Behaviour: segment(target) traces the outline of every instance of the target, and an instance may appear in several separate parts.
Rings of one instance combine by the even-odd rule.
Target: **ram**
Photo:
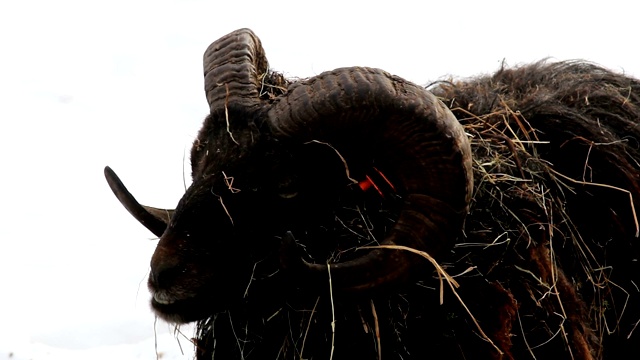
[[[205,89],[210,111],[191,149],[192,183],[174,210],[140,205],[110,168],[104,168],[107,182],[127,211],[159,238],[148,281],[152,308],[159,317],[173,323],[198,322],[195,346],[198,359],[618,359],[640,357],[640,339],[636,328],[640,320],[640,243],[636,209],[640,195],[640,81],[584,61],[542,62],[501,70],[490,76],[439,82],[425,88],[377,69],[358,67],[336,69],[305,80],[289,80],[270,70],[260,40],[248,29],[237,30],[212,43],[204,55]]]

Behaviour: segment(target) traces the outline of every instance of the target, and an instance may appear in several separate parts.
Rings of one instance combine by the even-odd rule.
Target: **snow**
[[[105,359],[150,359],[155,358],[164,360],[193,359],[194,347],[182,334],[177,337],[168,333],[157,335],[157,338],[146,338],[140,341],[125,341],[121,343],[109,345],[101,345],[85,348],[78,348],[61,346],[57,347],[38,342],[22,343],[14,347],[12,351],[0,355],[0,359],[24,360],[37,359],[59,359],[69,360],[92,359],[96,360]]]

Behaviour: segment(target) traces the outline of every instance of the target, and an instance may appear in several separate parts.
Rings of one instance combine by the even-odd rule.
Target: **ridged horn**
[[[111,189],[121,203],[127,210],[130,214],[155,235],[159,237],[163,234],[173,214],[174,210],[162,209],[141,205],[137,201],[127,189],[113,170],[107,166],[104,170],[105,177]]]
[[[387,154],[386,174],[392,173],[403,193],[403,202],[398,219],[381,244],[386,245],[404,245],[424,251],[437,258],[442,252],[450,248],[461,231],[464,218],[468,210],[473,184],[470,145],[462,127],[452,113],[433,95],[423,88],[377,69],[355,67],[338,69],[292,85],[287,94],[268,111],[268,120],[274,134],[299,141],[317,140],[329,143],[339,151],[347,151],[356,144],[373,153]],[[362,250],[363,255],[348,261],[330,264],[333,286],[346,290],[356,291],[392,283],[409,275],[418,257],[406,251],[384,249]],[[284,236],[281,252],[282,267],[296,268],[312,276],[327,279],[327,265],[309,263],[294,254],[292,234]]]
[[[203,62],[205,82],[205,91],[208,103],[211,111],[224,108],[228,104],[236,105],[248,109],[259,105],[260,77],[266,73],[268,68],[268,63],[260,41],[256,35],[249,29],[239,29],[224,36],[212,43],[204,53]]]

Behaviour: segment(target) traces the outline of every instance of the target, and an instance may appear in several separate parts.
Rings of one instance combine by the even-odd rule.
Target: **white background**
[[[188,179],[188,151],[208,110],[203,89],[201,55],[210,42],[237,28],[251,27],[261,38],[272,68],[291,76],[308,77],[333,68],[354,65],[378,67],[422,85],[451,74],[464,77],[495,71],[504,60],[512,66],[549,57],[556,59],[585,58],[617,71],[640,77],[637,22],[638,9],[622,1],[593,2],[577,1],[467,1],[413,2],[396,0],[385,2],[314,1],[277,2],[259,1],[154,1],[122,0],[100,1],[43,0],[39,1],[3,1],[0,5],[0,359],[155,359],[154,331],[158,333],[158,351],[164,354],[163,359],[192,359],[193,349],[181,335],[184,356],[168,325],[159,322],[154,330],[154,318],[149,309],[146,282],[148,262],[155,246],[154,237],[124,210],[107,187],[102,174],[104,165],[111,165],[140,202],[159,207],[174,207],[184,190],[183,176]],[[192,336],[192,329],[183,328],[186,337]]]

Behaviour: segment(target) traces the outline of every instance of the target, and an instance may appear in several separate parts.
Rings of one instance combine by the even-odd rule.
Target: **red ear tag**
[[[359,182],[358,185],[361,189],[362,191],[366,191],[371,188],[372,184],[368,176],[367,175],[367,179],[364,180]]]
[[[384,197],[384,195],[382,191],[381,190],[371,178],[367,175],[366,178],[379,194],[383,199]]]
[[[388,192],[395,193],[396,189],[390,181],[381,171],[374,167],[374,169],[377,174],[378,180],[380,184],[381,182],[382,188],[368,175],[366,175],[366,179],[359,182],[358,185],[362,191],[367,191],[373,187],[382,198],[385,198],[383,190],[391,190]]]

